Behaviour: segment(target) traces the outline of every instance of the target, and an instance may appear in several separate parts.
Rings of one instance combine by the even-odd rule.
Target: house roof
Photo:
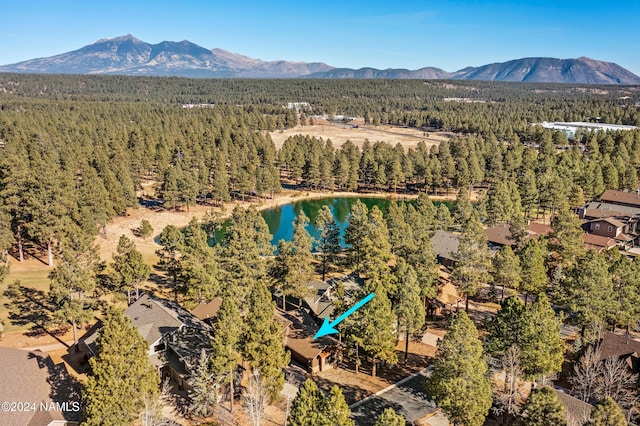
[[[640,207],[635,207],[609,203],[600,201],[601,202],[594,202],[588,203],[585,207],[585,214],[590,213],[601,212],[598,214],[609,216],[632,216],[640,214]]]
[[[559,400],[565,409],[565,414],[567,422],[567,426],[582,426],[585,422],[589,421],[591,412],[593,406],[558,389],[554,389]]]
[[[131,323],[137,327],[145,340],[150,345],[156,342],[163,336],[175,331],[186,323],[193,321],[187,315],[193,316],[175,303],[165,299],[161,299],[145,294],[139,299],[125,310],[124,314],[131,319]]]
[[[604,360],[610,358],[618,358],[630,355],[636,353],[640,353],[640,342],[631,339],[625,336],[615,334],[610,332],[606,332],[600,342],[600,358]]]
[[[604,248],[610,249],[616,246],[617,244],[615,240],[609,237],[596,235],[587,233],[583,233],[582,236],[583,241],[587,249],[595,249],[597,252]]]
[[[78,421],[81,413],[72,411],[40,410],[40,403],[48,404],[52,402],[64,403],[68,402],[67,406],[73,411],[73,402],[80,404],[80,390],[78,384],[72,380],[63,364],[55,365],[47,353],[39,351],[28,351],[10,348],[0,348],[0,360],[2,360],[2,378],[0,382],[0,393],[3,402],[10,402],[35,404],[36,410],[24,410],[14,411],[0,410],[0,424],[11,426],[34,426],[47,425],[54,421]]]
[[[640,207],[640,193],[634,192],[627,192],[612,190],[607,190],[600,196],[600,200],[604,202],[608,202],[614,204],[619,204],[631,206]]]
[[[200,302],[191,312],[194,315],[201,320],[211,319],[216,317],[222,303],[222,298],[217,297],[207,302],[205,301]]]
[[[338,344],[336,340],[328,336],[324,336],[314,340],[313,337],[317,331],[318,327],[310,325],[304,322],[304,312],[300,311],[293,311],[281,314],[291,322],[290,330],[287,336],[285,346],[291,351],[308,360],[312,360],[323,352],[329,347]]]
[[[538,235],[548,236],[553,230],[550,225],[543,224],[538,222],[534,222],[532,221],[528,223],[528,230]]]
[[[431,243],[437,256],[445,259],[454,260],[454,254],[458,251],[459,243],[459,236],[445,231],[437,230],[431,239]]]
[[[317,318],[324,318],[331,315],[335,308],[329,294],[328,293],[331,287],[331,284],[327,282],[315,280],[307,283],[307,286],[313,289],[311,295],[303,298],[305,303]]]
[[[487,240],[491,243],[503,246],[508,245],[513,245],[515,240],[511,239],[512,233],[508,224],[499,224],[492,227],[485,229],[485,235],[487,236]]]

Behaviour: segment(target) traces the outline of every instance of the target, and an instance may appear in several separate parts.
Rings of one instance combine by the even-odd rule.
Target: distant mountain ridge
[[[217,48],[209,50],[186,40],[180,42],[164,41],[157,44],[150,44],[129,35],[119,37],[102,39],[76,50],[45,58],[39,58],[8,65],[0,66],[0,72],[74,74],[104,74],[170,76],[209,78],[332,78],[340,79],[359,78],[374,79],[378,78],[395,79],[446,79],[561,83],[635,85],[640,83],[640,77],[614,63],[599,61],[584,57],[573,59],[539,58],[526,58],[474,67],[468,67],[451,73],[436,67],[425,67],[417,70],[364,68],[358,69],[336,68],[321,62],[263,61]]]

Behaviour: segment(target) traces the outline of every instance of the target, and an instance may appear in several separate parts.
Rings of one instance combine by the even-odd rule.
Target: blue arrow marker
[[[316,334],[313,339],[316,339],[323,336],[330,334],[335,334],[340,332],[334,328],[334,327],[351,315],[357,310],[374,298],[375,294],[371,293],[333,321],[334,322],[330,322],[328,317],[325,317],[324,321],[320,329]]]

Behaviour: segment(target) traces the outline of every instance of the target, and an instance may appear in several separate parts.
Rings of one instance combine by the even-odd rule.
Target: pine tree
[[[397,355],[395,351],[396,341],[397,337],[394,325],[394,316],[392,311],[391,304],[384,289],[386,285],[381,283],[379,279],[375,278],[371,278],[366,284],[364,293],[368,294],[375,291],[375,297],[362,308],[358,312],[358,316],[354,318],[356,332],[361,346],[366,350],[372,358],[372,376],[376,377],[377,360],[382,360],[391,363],[397,363]]]
[[[289,353],[285,351],[283,343],[283,334],[280,324],[273,318],[275,308],[271,299],[271,295],[263,281],[259,281],[254,284],[248,299],[249,310],[245,318],[245,325],[244,332],[241,338],[242,345],[241,352],[244,359],[248,361],[250,367],[259,370],[261,377],[265,379],[269,391],[269,395],[272,400],[276,399],[284,384],[283,368],[289,363]]]
[[[242,331],[242,322],[238,308],[232,296],[224,297],[214,325],[213,337],[211,343],[212,347],[211,364],[211,371],[217,378],[218,382],[229,384],[229,389],[230,411],[233,412],[234,392],[234,381],[236,372],[240,358],[240,339]]]
[[[140,225],[138,229],[138,234],[141,238],[146,239],[150,238],[152,235],[154,230],[149,221],[145,219],[141,220]]]
[[[300,388],[297,395],[293,401],[288,422],[291,426],[307,426],[311,425],[326,426],[330,425],[323,413],[325,406],[324,396],[318,388],[316,383],[311,379],[307,379]]]
[[[528,313],[521,299],[516,295],[507,298],[502,302],[501,307],[494,318],[487,325],[487,330],[488,334],[485,341],[486,346],[489,353],[495,356],[501,356],[510,346],[515,345],[522,349],[528,336],[528,332],[529,322]]]
[[[545,264],[545,255],[542,248],[535,239],[530,239],[525,245],[520,253],[521,279],[521,284],[520,289],[525,292],[525,304],[527,304],[529,294],[537,295],[544,291],[547,285],[547,278]]]
[[[135,289],[136,295],[136,301],[139,297],[139,285],[148,278],[152,269],[145,263],[141,253],[136,248],[134,242],[124,235],[121,235],[118,242],[117,253],[113,256],[114,262],[112,265],[116,275],[116,282],[119,289],[126,291],[129,304],[131,303],[131,291]]]
[[[501,302],[504,301],[505,289],[507,287],[518,289],[521,281],[521,270],[519,257],[515,255],[515,254],[509,245],[505,245],[498,250],[492,261],[493,271],[493,284],[502,286],[501,298]]]
[[[565,352],[565,344],[560,333],[561,320],[556,315],[546,296],[542,293],[531,305],[528,311],[528,318],[529,324],[525,342],[523,342],[521,359],[523,370],[529,379],[547,378],[561,371]]]
[[[191,416],[203,418],[208,416],[213,413],[215,405],[217,404],[217,397],[214,386],[214,382],[211,371],[209,357],[203,348],[199,356],[197,366],[195,366],[193,373],[189,379],[189,384],[191,388],[189,392],[190,403],[188,408]]]
[[[77,241],[64,247],[61,253],[60,262],[49,274],[50,284],[50,293],[55,309],[54,316],[59,323],[71,322],[74,338],[74,344],[78,345],[77,326],[90,320],[93,316],[93,306],[91,298],[96,287],[96,274],[100,265],[96,248],[92,246],[90,241]]]
[[[148,345],[138,331],[119,310],[109,309],[103,321],[103,327],[96,342],[98,349],[98,355],[90,359],[91,373],[88,377],[83,396],[85,403],[86,425],[111,425],[129,424],[137,418],[144,406],[144,398],[156,398],[159,391],[159,377],[154,367],[149,364],[148,355]]]
[[[393,408],[386,408],[380,416],[376,420],[375,426],[405,426],[406,424],[405,418],[401,415],[396,413]]]
[[[355,422],[350,418],[351,414],[351,410],[347,404],[342,391],[337,385],[331,387],[329,394],[326,398],[323,411],[328,420],[328,424],[332,426],[355,426]]]
[[[318,243],[318,250],[321,254],[322,279],[324,282],[329,265],[336,262],[338,254],[342,251],[340,244],[340,228],[336,223],[329,206],[325,205],[318,211],[318,215],[314,223],[314,227],[320,232]]]
[[[177,300],[178,284],[178,276],[181,269],[180,262],[180,251],[183,250],[184,242],[184,233],[175,226],[170,224],[165,227],[159,236],[160,244],[162,248],[156,252],[160,259],[159,262],[160,266],[165,269],[171,278],[174,289],[174,294]]]
[[[479,426],[483,424],[492,404],[492,395],[490,382],[487,377],[488,369],[487,361],[483,353],[482,345],[478,338],[477,330],[465,312],[461,311],[454,315],[450,324],[447,328],[447,334],[439,341],[432,375],[427,379],[426,386],[427,393],[435,400],[453,423],[474,426]]]
[[[627,421],[621,409],[611,397],[606,397],[604,400],[595,406],[591,413],[591,419],[590,426],[627,426]]]
[[[547,386],[543,387],[532,391],[523,408],[521,416],[520,424],[524,426],[562,426],[566,425],[565,409],[558,399],[554,390]]]
[[[351,208],[351,210],[347,220],[348,225],[345,231],[345,242],[350,246],[349,251],[349,259],[351,264],[355,265],[356,271],[360,271],[365,249],[363,246],[364,239],[366,238],[368,231],[368,209],[365,204],[358,200]]]
[[[285,301],[287,296],[297,297],[299,299],[311,294],[312,290],[308,287],[308,283],[313,279],[314,271],[312,249],[313,239],[305,228],[309,221],[304,212],[300,212],[294,222],[294,233],[293,240],[289,242],[280,239],[278,246],[278,252],[273,270],[273,275],[278,283],[277,286],[279,288],[283,298],[282,303],[282,310],[286,309]]]
[[[457,285],[459,292],[465,296],[466,300],[466,310],[468,310],[469,297],[475,296],[482,287],[482,286],[490,281],[491,277],[489,273],[491,266],[491,259],[487,243],[487,238],[480,222],[474,215],[467,224],[460,239],[458,251],[454,254],[456,262],[451,278],[453,283]]]
[[[400,258],[395,272],[398,283],[397,303],[395,309],[398,318],[399,328],[405,332],[405,351],[404,362],[407,362],[409,341],[412,336],[421,335],[425,320],[425,312],[424,305],[421,298],[421,292],[416,271],[401,258]]]

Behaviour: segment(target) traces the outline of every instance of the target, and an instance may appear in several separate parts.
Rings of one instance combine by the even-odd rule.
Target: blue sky
[[[573,58],[584,56],[617,63],[640,76],[640,0],[624,0],[615,2],[575,1],[399,1],[283,1],[279,2],[230,0],[136,1],[81,2],[71,1],[27,1],[8,1],[0,13],[0,65],[74,50],[102,38],[131,34],[148,43],[188,40],[207,48],[219,48],[265,60],[320,61],[336,67],[417,68],[433,65],[451,72],[465,67],[534,56]]]

